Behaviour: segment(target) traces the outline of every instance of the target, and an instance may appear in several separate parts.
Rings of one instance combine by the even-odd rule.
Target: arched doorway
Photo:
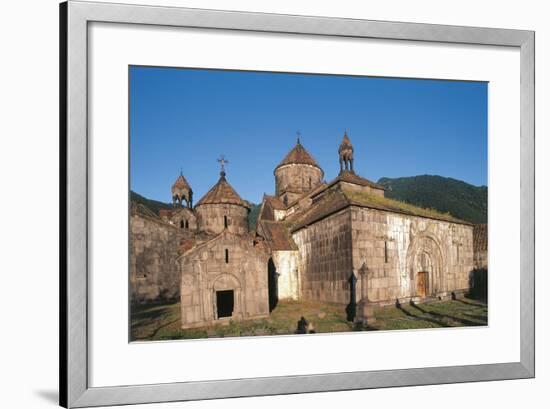
[[[431,236],[424,235],[416,238],[409,247],[408,256],[407,255],[410,275],[410,295],[422,298],[434,296],[441,292],[445,291],[446,286],[443,268],[443,254],[437,239]]]
[[[213,283],[213,295],[212,299],[213,303],[213,311],[214,319],[219,319],[235,317],[240,317],[242,314],[242,306],[244,303],[241,297],[243,297],[239,280],[231,274],[220,274]]]

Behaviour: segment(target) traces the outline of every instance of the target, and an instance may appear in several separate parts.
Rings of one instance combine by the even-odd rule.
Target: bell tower
[[[353,147],[348,136],[346,131],[344,134],[343,139],[338,149],[340,166],[340,174],[347,172],[354,173],[353,164]]]
[[[187,208],[192,208],[193,204],[193,192],[190,186],[181,171],[179,176],[172,186],[171,190],[173,202],[173,206],[176,207],[177,205],[182,206],[184,200]]]

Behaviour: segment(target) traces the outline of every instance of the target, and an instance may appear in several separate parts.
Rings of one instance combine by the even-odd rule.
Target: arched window
[[[184,229],[185,227],[185,223],[183,219],[181,220],[180,221],[180,228]]]
[[[189,227],[189,222],[187,219],[185,222],[185,228],[188,229]]]
[[[225,249],[225,263],[229,263],[229,250],[227,249]]]
[[[228,220],[227,216],[224,215],[224,228],[226,228],[227,230],[228,226]]]
[[[388,263],[388,244],[386,240],[384,243],[384,255],[385,263]]]

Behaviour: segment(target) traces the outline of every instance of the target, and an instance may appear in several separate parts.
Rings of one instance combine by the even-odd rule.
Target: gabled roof
[[[347,207],[352,206],[364,207],[379,210],[438,220],[459,224],[472,225],[471,223],[456,218],[448,214],[441,213],[432,209],[426,209],[419,207],[400,201],[379,196],[372,193],[352,191],[343,187],[329,191],[308,209],[302,213],[295,214],[286,219],[291,225],[291,230],[295,231],[307,226]]]
[[[291,215],[286,220],[291,226],[291,231],[295,231],[312,224],[330,215],[351,206],[348,200],[341,190],[336,190],[327,192],[321,199],[303,212],[298,212]]]
[[[264,201],[269,202],[273,209],[278,210],[285,210],[287,206],[281,201],[278,197],[264,194]]]
[[[225,177],[225,172],[221,172],[220,178],[216,184],[199,200],[195,207],[197,207],[206,204],[233,204],[242,206],[248,209],[251,208],[250,204],[242,199],[234,189],[227,181]]]
[[[161,217],[165,217],[169,218],[172,217],[173,213],[174,213],[174,209],[159,209],[159,216]]]
[[[172,187],[172,191],[178,188],[181,189],[191,189],[190,186],[184,176],[180,173],[179,177],[177,178]]]
[[[344,188],[343,192],[350,204],[370,208],[415,216],[468,225],[472,225],[473,224],[454,217],[447,213],[442,213],[434,209],[429,209],[423,208],[401,201],[384,197],[378,196],[372,193],[352,191]]]
[[[180,244],[180,248],[181,254],[175,259],[177,260],[190,255],[197,251],[213,244],[220,239],[229,238],[232,243],[237,242],[241,242],[241,245],[250,247],[267,257],[268,249],[261,244],[255,246],[253,243],[253,237],[250,235],[239,235],[225,230],[215,236],[209,237],[205,240],[199,241],[192,238],[193,242],[183,241]]]
[[[317,167],[322,170],[313,157],[301,144],[299,141],[296,144],[288,153],[275,169],[285,165],[294,164],[304,164],[313,166]]]
[[[325,191],[336,185],[340,182],[343,182],[357,185],[370,187],[376,189],[382,190],[386,190],[385,187],[360,176],[350,171],[344,171],[338,175],[335,179],[326,184],[321,185],[308,194],[311,198],[317,197]]]
[[[162,221],[161,220],[154,212],[144,205],[140,203],[133,201],[131,203],[131,214],[136,214],[141,216],[145,216],[151,219],[156,219],[154,220]]]
[[[327,187],[333,186],[335,184],[340,181],[358,185],[371,187],[376,189],[385,190],[385,187],[360,176],[350,171],[345,171],[340,174],[332,181],[328,185]]]
[[[268,246],[272,251],[283,251],[290,250],[294,251],[299,249],[291,237],[287,228],[283,223],[279,222],[263,220],[259,222],[257,232],[265,239]]]

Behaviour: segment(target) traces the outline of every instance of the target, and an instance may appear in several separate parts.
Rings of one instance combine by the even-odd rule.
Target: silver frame
[[[534,302],[535,179],[534,168],[534,69],[535,35],[532,31],[345,19],[205,10],[180,8],[69,1],[60,5],[60,48],[61,196],[60,295],[60,405],[67,407],[81,407],[255,396],[435,384],[527,378],[533,378],[535,373]],[[521,305],[520,344],[521,350],[520,361],[494,364],[292,376],[90,388],[88,382],[87,284],[88,264],[87,229],[88,200],[87,131],[87,60],[88,48],[87,27],[89,22],[104,22],[300,34],[345,37],[405,40],[518,47],[521,61],[520,97],[521,121],[521,231],[520,244],[521,258],[520,299]]]

